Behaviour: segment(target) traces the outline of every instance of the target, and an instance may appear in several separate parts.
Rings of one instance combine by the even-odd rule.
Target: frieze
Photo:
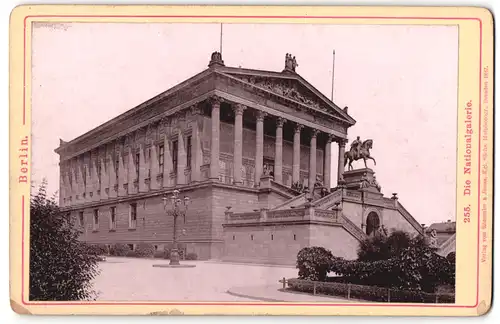
[[[345,127],[339,124],[329,120],[322,117],[314,116],[314,121],[315,123],[325,127],[339,131],[343,133],[347,132],[346,131]]]
[[[347,197],[358,198],[356,199],[361,199],[361,194],[349,191],[346,194]]]
[[[323,218],[327,218],[332,220],[337,221],[337,212],[335,211],[321,210],[315,209],[314,215],[317,217]]]
[[[302,218],[304,215],[304,209],[292,209],[288,210],[278,210],[271,212],[268,213],[268,218],[284,218],[297,217]]]

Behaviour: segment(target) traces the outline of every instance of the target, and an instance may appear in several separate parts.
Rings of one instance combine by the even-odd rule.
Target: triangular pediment
[[[297,74],[293,73],[268,73],[268,75],[259,73],[243,73],[239,72],[233,73],[225,71],[228,75],[258,88],[263,89],[279,96],[283,97],[319,111],[323,111],[340,119],[351,125],[356,121],[346,113],[348,112],[338,107],[304,79]]]

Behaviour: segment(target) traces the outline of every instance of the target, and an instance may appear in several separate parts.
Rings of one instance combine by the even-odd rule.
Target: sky
[[[335,49],[334,88],[333,101],[340,107],[349,106],[349,114],[358,122],[347,131],[350,142],[357,137],[374,139],[371,153],[378,165],[367,162],[374,171],[385,195],[389,197],[395,192],[406,209],[421,223],[455,220],[456,196],[456,157],[458,46],[458,31],[456,26],[275,24],[223,24],[222,55],[226,66],[276,71],[283,71],[285,53],[293,53],[299,65],[296,71],[326,96],[331,98],[333,55]],[[59,183],[59,157],[53,150],[58,147],[60,138],[69,141],[132,108],[207,68],[211,53],[220,49],[220,24],[108,23],[76,23],[61,25],[34,25],[32,43],[32,179],[37,185],[45,177],[48,181],[48,193],[57,191]],[[337,146],[333,144],[332,178],[336,179]],[[356,168],[364,166],[361,160],[352,164]]]

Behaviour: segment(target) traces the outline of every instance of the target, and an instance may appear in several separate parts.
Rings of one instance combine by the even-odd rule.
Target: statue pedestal
[[[343,172],[343,178],[345,182],[346,189],[353,189],[357,190],[361,189],[372,192],[376,193],[380,193],[380,187],[376,181],[373,169],[367,168],[363,168],[361,169],[357,169]]]

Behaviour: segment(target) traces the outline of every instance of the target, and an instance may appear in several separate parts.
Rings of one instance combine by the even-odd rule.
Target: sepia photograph
[[[458,35],[458,26],[204,23],[32,23],[31,106],[32,148],[30,216],[29,301],[149,301],[401,303],[455,303]]]

